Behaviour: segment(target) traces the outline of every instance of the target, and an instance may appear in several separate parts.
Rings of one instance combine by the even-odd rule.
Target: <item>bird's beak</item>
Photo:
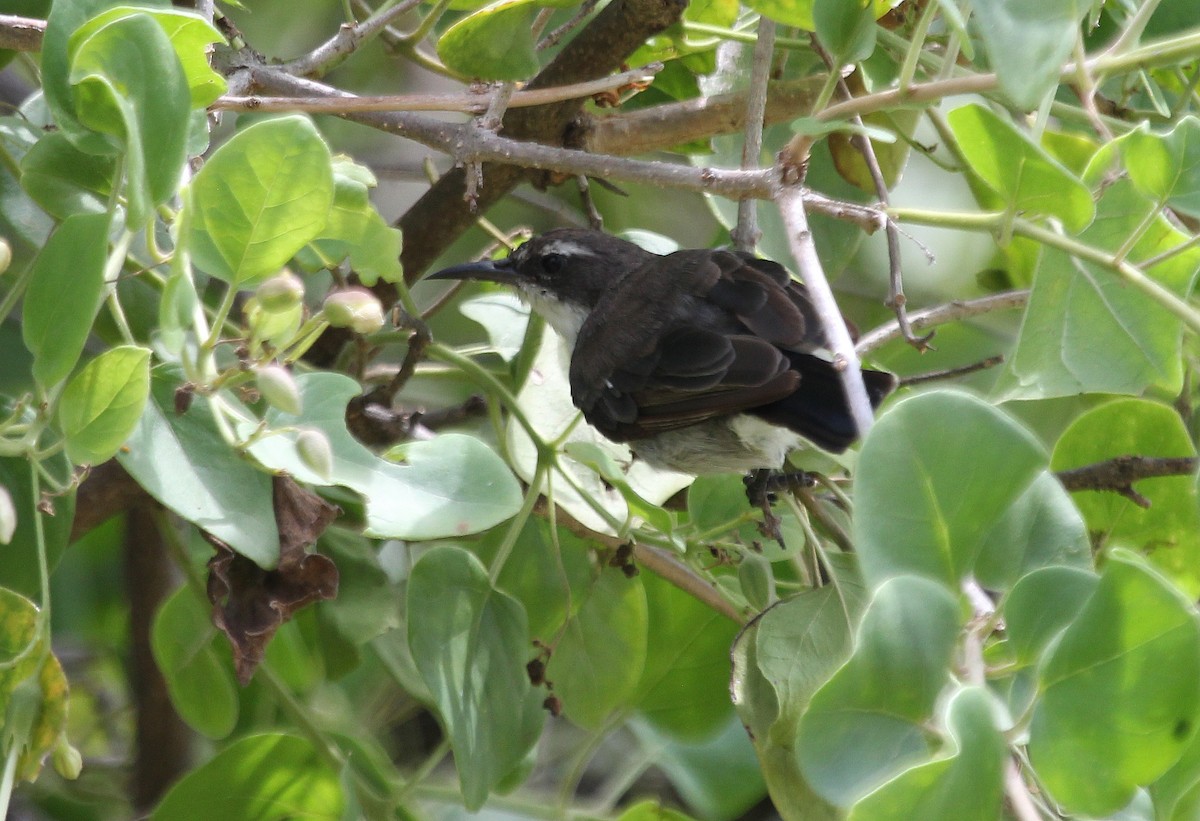
[[[461,264],[443,269],[427,276],[428,280],[442,280],[451,279],[468,280],[472,279],[490,281],[506,284],[512,284],[515,278],[515,270],[509,258],[490,260]]]

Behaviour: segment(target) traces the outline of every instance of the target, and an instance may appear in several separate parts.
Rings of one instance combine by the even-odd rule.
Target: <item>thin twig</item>
[[[994,367],[1003,363],[1006,358],[1002,355],[995,355],[967,365],[922,373],[900,379],[897,387],[907,387],[937,381],[956,378]]]
[[[1026,290],[1014,290],[991,295],[972,300],[958,300],[911,313],[909,319],[911,326],[918,330],[997,311],[1024,307],[1028,301],[1030,292]],[[860,355],[865,355],[902,336],[899,325],[895,320],[861,335],[855,347]]]
[[[758,34],[754,48],[749,88],[746,104],[746,112],[741,169],[746,170],[759,167],[769,78],[774,47],[775,22],[763,15],[758,22]],[[757,221],[757,200],[745,198],[738,202],[737,224],[732,234],[735,247],[742,251],[753,252],[761,235]]]
[[[908,319],[904,291],[899,229],[893,219],[887,219],[885,223],[886,244],[889,263],[889,292],[885,304],[895,313],[900,331],[904,339],[921,353],[927,350],[934,331],[920,337],[916,336]],[[863,132],[851,135],[850,140],[862,157],[872,181],[875,192],[883,209],[889,206],[890,198],[888,187],[871,140]],[[832,73],[838,71],[832,57],[818,42],[814,34],[812,45]],[[838,92],[845,101],[851,100],[853,96],[844,78],[838,77]],[[850,121],[861,129],[864,125],[860,115],[855,114],[850,117]]]
[[[282,69],[290,73],[301,76],[321,77],[353,53],[365,42],[388,27],[393,20],[419,5],[422,0],[400,0],[396,5],[374,14],[358,25],[343,24],[336,34],[307,54],[283,64]]]
[[[368,112],[443,111],[482,114],[496,98],[494,94],[481,93],[362,96],[349,95],[323,85],[324,94],[316,90],[312,96],[223,96],[210,105],[210,110],[279,111],[299,111],[343,115]],[[646,66],[595,80],[546,89],[514,91],[507,103],[507,108],[523,108],[588,97],[598,93],[648,79],[663,69],[663,63],[651,63]],[[255,80],[263,75],[256,73]]]
[[[554,30],[537,43],[536,50],[543,50],[554,47],[565,36],[585,21],[598,4],[600,0],[585,0],[572,18]]]

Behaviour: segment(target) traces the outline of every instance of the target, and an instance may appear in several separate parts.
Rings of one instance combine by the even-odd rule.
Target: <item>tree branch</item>
[[[46,25],[46,21],[42,20],[11,15],[0,15],[0,49],[27,52],[40,51]]]
[[[919,330],[996,311],[1023,307],[1027,304],[1030,292],[1026,290],[1014,290],[991,295],[972,300],[959,300],[914,312],[909,314],[909,322],[912,329]],[[903,336],[899,323],[892,321],[861,335],[856,344],[857,353],[864,356],[890,342]]]
[[[492,90],[454,94],[414,94],[367,96],[338,95],[332,87],[323,87],[327,92],[311,97],[281,96],[223,96],[210,105],[210,110],[227,110],[264,112],[283,111],[346,115],[359,112],[442,111],[466,113],[476,115],[484,113],[494,97]],[[515,91],[508,103],[508,108],[530,107],[587,97],[636,82],[646,81],[663,69],[663,63],[652,63],[643,67],[591,81],[544,89]],[[256,78],[266,79],[259,73]]]
[[[1150,501],[1132,488],[1133,483],[1143,479],[1171,476],[1190,476],[1197,471],[1197,457],[1154,457],[1135,455],[1123,455],[1105,461],[1066,471],[1059,471],[1056,476],[1067,491],[1089,490],[1114,492],[1126,497],[1142,508],[1150,508]]]

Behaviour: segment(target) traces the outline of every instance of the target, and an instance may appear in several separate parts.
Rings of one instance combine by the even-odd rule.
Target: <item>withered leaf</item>
[[[247,684],[263,658],[267,644],[279,627],[301,608],[317,600],[335,598],[338,587],[338,570],[333,561],[325,556],[306,552],[341,510],[285,476],[275,476],[273,487],[274,510],[279,533],[280,557],[276,569],[266,571],[207,532],[204,536],[217,552],[209,562],[208,597],[213,606],[212,618],[215,626],[227,635],[232,645],[237,676],[242,685]]]

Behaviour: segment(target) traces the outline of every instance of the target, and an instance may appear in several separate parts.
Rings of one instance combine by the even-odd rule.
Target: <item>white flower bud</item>
[[[382,306],[377,297],[365,288],[350,288],[330,294],[325,300],[323,308],[326,320],[334,327],[346,327],[360,334],[368,334],[379,330],[386,324]]]

